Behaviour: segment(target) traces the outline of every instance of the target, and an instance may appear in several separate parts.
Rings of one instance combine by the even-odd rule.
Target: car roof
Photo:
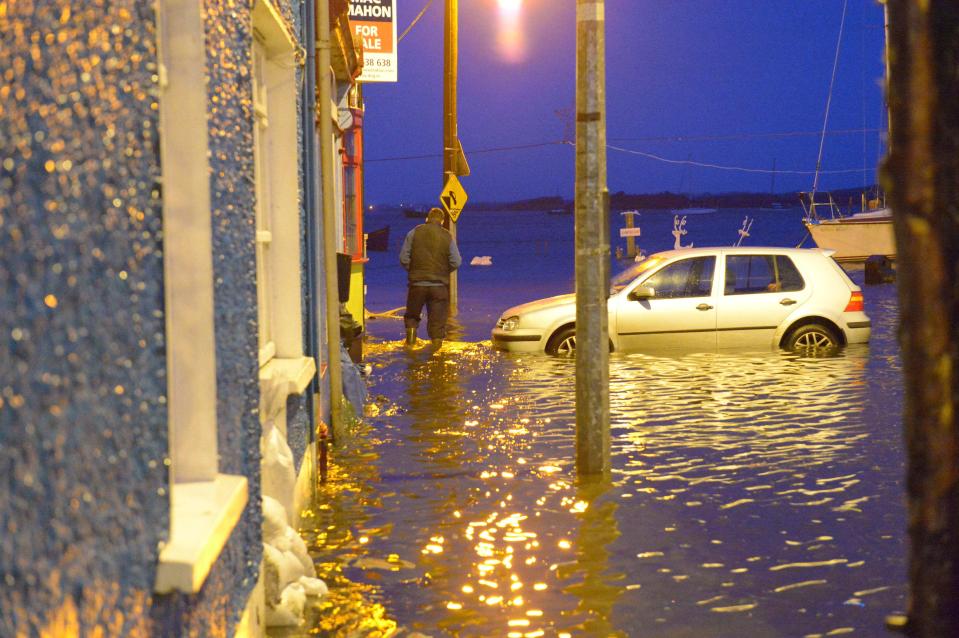
[[[679,257],[689,257],[721,254],[741,254],[748,255],[763,254],[802,255],[820,254],[827,256],[831,255],[834,251],[817,248],[799,248],[768,246],[740,246],[736,247],[726,246],[713,246],[711,247],[696,247],[676,249],[658,252],[650,255],[668,259]]]

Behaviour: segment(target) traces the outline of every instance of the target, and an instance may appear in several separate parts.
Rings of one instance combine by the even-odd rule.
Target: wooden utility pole
[[[575,217],[576,323],[576,442],[577,470],[580,475],[609,472],[610,466],[609,385],[608,373],[609,355],[607,300],[609,262],[610,256],[607,202],[605,87],[605,17],[604,0],[577,0]]]
[[[901,313],[900,345],[905,377],[904,426],[908,460],[907,477],[910,590],[906,633],[913,636],[942,638],[959,636],[959,284],[959,51],[959,8],[954,0],[889,0],[889,52],[890,152],[881,178],[893,210],[897,245],[898,285]]]
[[[443,135],[444,151],[443,180],[440,187],[444,188],[450,176],[457,174],[459,153],[457,107],[458,51],[458,0],[446,0],[445,7],[444,34],[444,112]],[[450,300],[450,313],[455,316],[458,305],[458,279],[457,272],[450,272],[449,292]],[[450,218],[448,228],[455,242],[457,237],[457,222]]]

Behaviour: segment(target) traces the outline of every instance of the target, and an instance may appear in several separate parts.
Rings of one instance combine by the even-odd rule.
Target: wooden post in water
[[[626,239],[627,249],[626,253],[628,258],[634,258],[636,254],[635,236],[629,235]],[[625,227],[629,229],[634,228],[634,221],[635,211],[628,211],[624,213],[625,217]]]
[[[906,632],[912,636],[944,638],[959,636],[959,283],[959,87],[959,10],[954,0],[889,0],[889,54],[890,150],[882,180],[893,210],[897,245],[898,285],[901,313],[900,341],[905,377],[904,427],[908,461],[907,477],[910,591]]]
[[[609,471],[610,451],[609,399],[608,365],[609,361],[607,299],[609,261],[610,257],[607,203],[605,88],[605,19],[604,0],[577,0],[575,215],[576,325],[576,452],[577,470],[580,475],[600,474]]]

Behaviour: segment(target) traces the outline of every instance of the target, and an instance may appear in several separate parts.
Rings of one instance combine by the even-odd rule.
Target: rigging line
[[[814,175],[817,171],[809,170],[765,169],[742,167],[687,160],[677,160],[663,157],[651,153],[624,148],[612,145],[607,145],[608,149],[639,156],[669,164],[680,165],[686,165],[721,170],[751,173],[770,174]],[[818,171],[822,174],[844,174],[859,173],[865,169],[851,169],[824,171]]]
[[[792,131],[773,133],[749,133],[722,135],[678,136],[612,137],[609,138],[613,141],[670,142],[715,141],[722,141],[746,139],[760,139],[821,136],[821,131]],[[832,136],[845,135],[855,135],[867,133],[884,133],[884,128],[858,128],[854,129],[840,129],[829,131],[825,134]]]
[[[865,65],[860,65],[860,91],[862,98],[860,107],[862,127],[865,129],[867,122],[866,115],[866,107],[865,98],[866,94]],[[866,60],[865,32],[866,20],[866,12],[862,10],[861,18],[860,41],[860,59]],[[864,129],[862,137],[862,156],[863,168],[867,167],[867,136]],[[867,175],[864,171],[863,176],[863,192],[867,187]]]
[[[397,40],[397,44],[404,39],[404,38],[423,16],[432,4],[434,0],[428,0],[426,4],[423,8],[406,29],[402,33]]]
[[[473,150],[469,151],[469,155],[530,149],[550,146],[563,145],[565,141],[550,141],[545,142],[522,145]],[[365,158],[364,163],[372,163],[394,161],[426,159],[430,159],[443,157],[443,153],[434,153],[421,155],[366,159]]]
[[[826,105],[825,113],[816,166],[816,172],[812,189],[813,197],[816,192],[818,185],[826,131],[833,93],[834,84],[837,72],[839,56],[847,11],[848,4],[848,0],[844,0],[842,16],[836,48],[832,73]]]

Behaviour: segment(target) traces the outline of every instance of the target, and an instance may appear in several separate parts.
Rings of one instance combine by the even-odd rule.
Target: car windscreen
[[[653,256],[637,262],[611,279],[611,284],[610,293],[615,294],[621,291],[628,284],[644,273],[661,264],[665,259],[661,257]]]

